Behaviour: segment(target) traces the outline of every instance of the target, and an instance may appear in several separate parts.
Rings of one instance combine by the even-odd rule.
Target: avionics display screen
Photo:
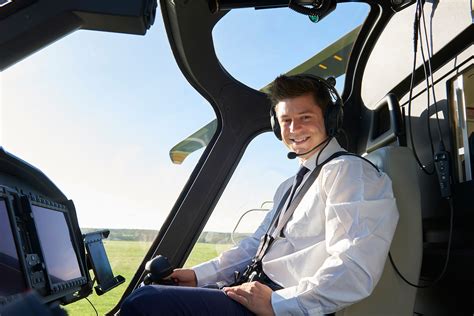
[[[82,277],[77,255],[70,237],[69,228],[67,224],[65,214],[62,212],[35,205],[31,205],[39,240],[43,251],[44,259],[48,273],[53,284],[59,283],[77,278]]]
[[[12,230],[5,200],[0,199],[0,296],[10,296],[21,292],[25,290],[25,282],[20,264]]]

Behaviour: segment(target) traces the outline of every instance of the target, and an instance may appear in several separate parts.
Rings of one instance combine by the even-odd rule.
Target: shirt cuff
[[[197,286],[200,287],[210,283],[217,282],[216,277],[217,272],[215,268],[214,269],[214,265],[213,261],[209,261],[209,262],[202,263],[196,266],[192,267],[196,275],[197,281]]]
[[[306,315],[323,316],[321,306],[312,307],[310,311],[306,311],[300,304],[297,299],[295,290],[296,286],[272,292],[271,302],[274,313],[276,316],[283,315]]]

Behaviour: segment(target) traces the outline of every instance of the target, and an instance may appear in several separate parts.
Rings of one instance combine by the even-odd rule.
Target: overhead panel
[[[38,1],[36,0],[0,0],[0,20],[1,20],[13,14],[19,10],[31,4],[32,3]]]
[[[144,35],[154,21],[157,5],[156,0],[103,0],[99,1],[89,0],[0,0],[0,49],[0,71],[2,71],[15,63],[64,36],[78,29],[83,29]]]

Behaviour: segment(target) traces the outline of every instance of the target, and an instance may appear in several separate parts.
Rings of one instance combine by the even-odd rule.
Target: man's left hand
[[[250,282],[237,286],[231,287],[227,287],[223,289],[226,294],[232,299],[238,302],[257,315],[267,316],[268,315],[275,315],[272,307],[271,302],[272,289],[265,285],[259,282]]]

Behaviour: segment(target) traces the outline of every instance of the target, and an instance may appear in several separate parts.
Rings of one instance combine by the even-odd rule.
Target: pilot
[[[281,74],[271,85],[269,96],[273,103],[272,114],[274,132],[290,150],[289,158],[299,157],[300,168],[297,175],[283,182],[278,188],[274,197],[274,206],[253,235],[214,259],[189,269],[176,269],[170,276],[179,286],[166,286],[152,285],[139,288],[126,299],[121,308],[122,315],[330,315],[370,295],[381,276],[398,219],[398,213],[389,177],[360,157],[347,154],[338,143],[335,137],[340,128],[342,117],[342,104],[335,90],[333,86],[323,79],[308,75],[285,76]],[[217,282],[225,287],[208,288]]]

